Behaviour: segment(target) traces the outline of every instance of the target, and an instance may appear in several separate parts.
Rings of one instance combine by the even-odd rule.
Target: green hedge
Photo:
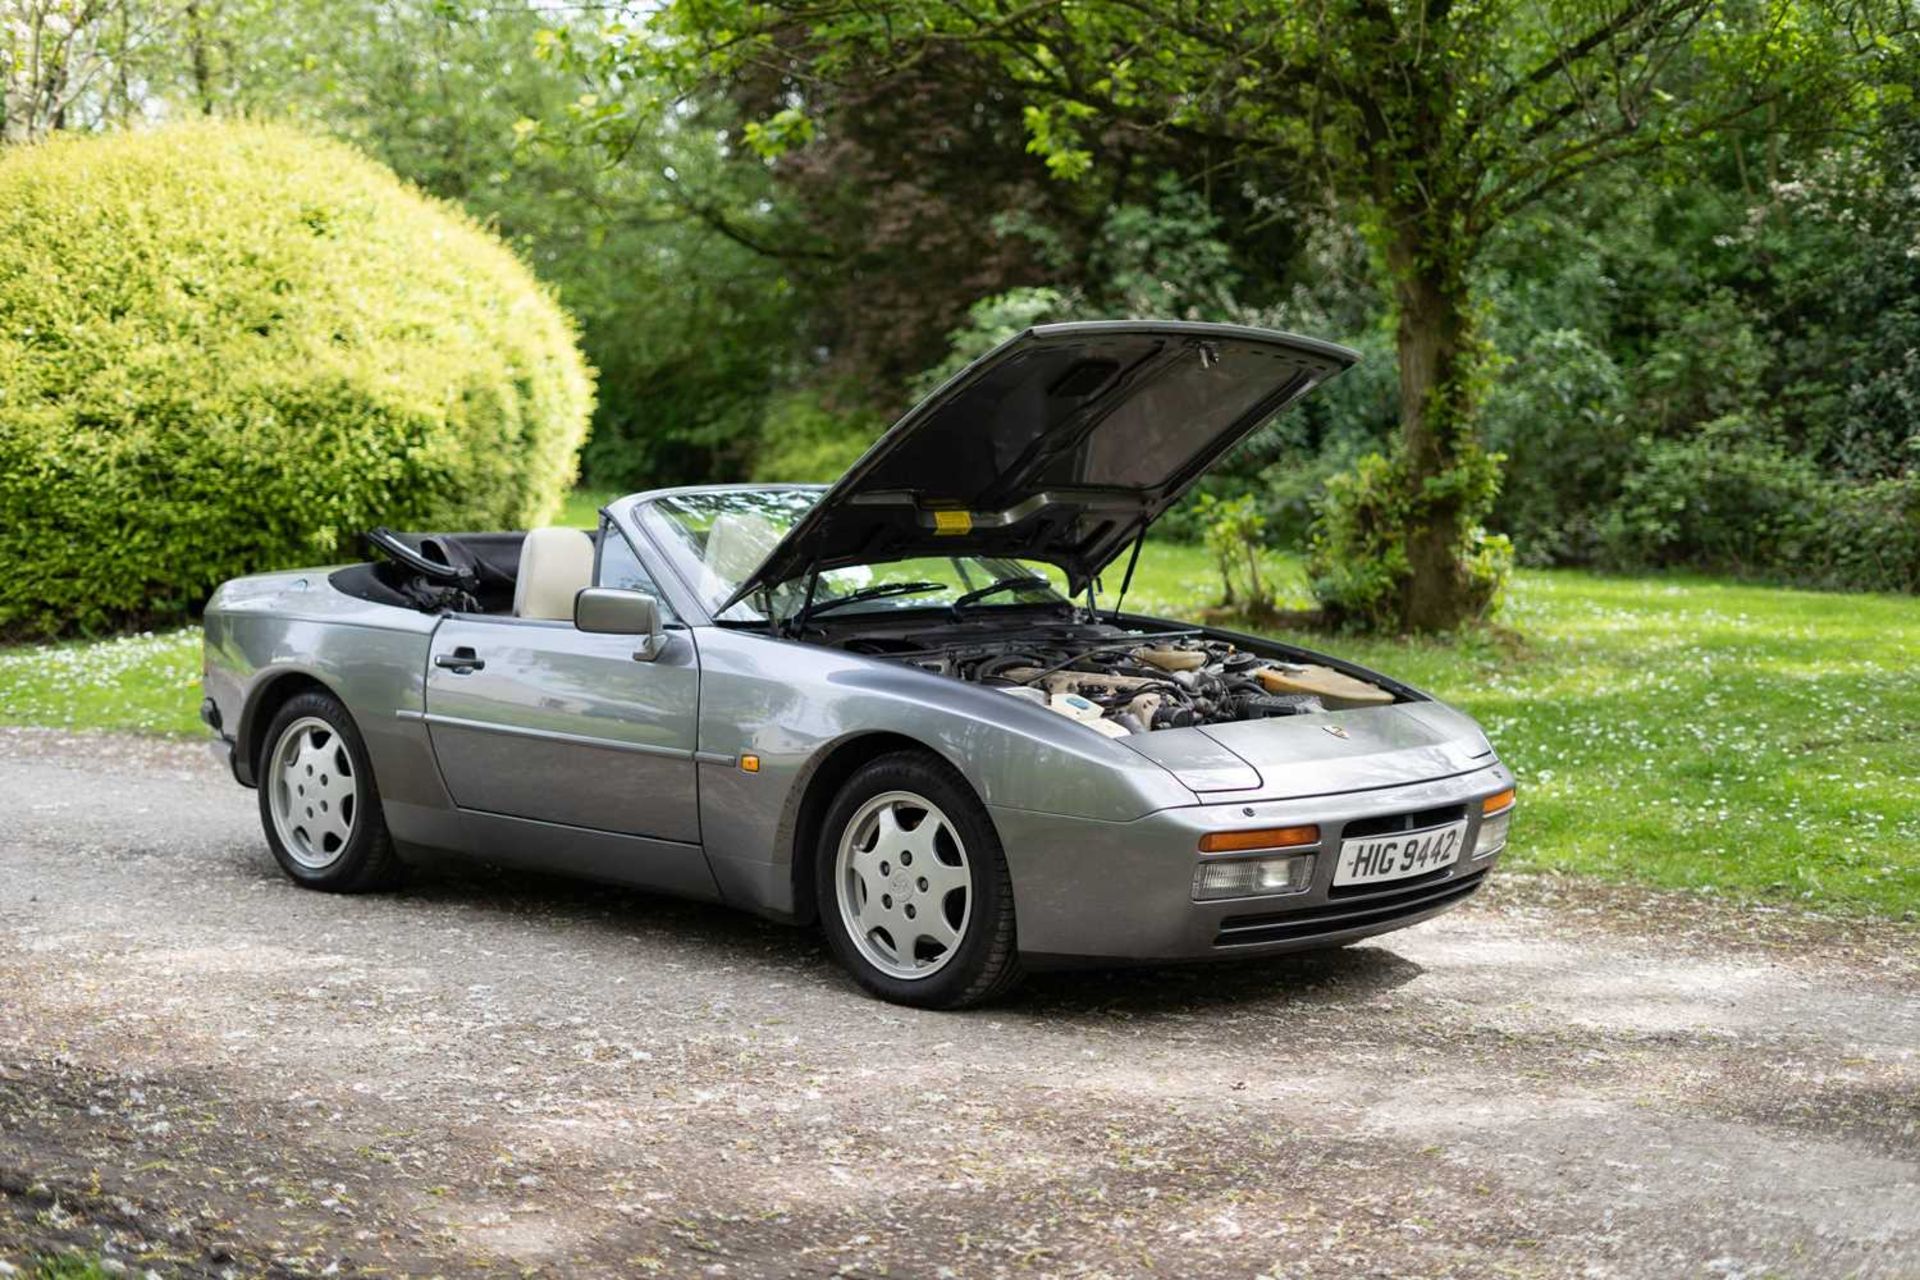
[[[1602,527],[1605,557],[1610,566],[1629,570],[1675,566],[1769,578],[1814,587],[1911,593],[1920,591],[1920,469],[1866,484],[1828,478],[1814,463],[1759,437],[1739,419],[1722,419],[1683,441],[1648,441]]]
[[[524,527],[553,513],[570,485],[592,404],[592,377],[577,350],[572,322],[511,251],[462,214],[422,195],[350,148],[278,127],[205,124],[93,137],[63,137],[0,157],[0,566],[0,635],[49,634],[167,621],[192,614],[221,579],[248,571],[341,559],[365,527]]]

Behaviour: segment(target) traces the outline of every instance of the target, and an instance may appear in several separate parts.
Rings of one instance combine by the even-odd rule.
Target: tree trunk
[[[1427,494],[1427,482],[1451,470],[1471,441],[1478,348],[1474,342],[1465,253],[1451,252],[1452,245],[1422,243],[1416,234],[1399,237],[1388,256],[1395,287],[1404,477],[1412,498],[1412,517],[1405,534],[1411,573],[1402,592],[1402,621],[1410,630],[1448,631],[1469,620],[1477,609],[1459,558],[1460,499],[1447,493]]]
[[[188,0],[184,10],[187,21],[191,74],[195,95],[203,115],[210,117],[214,114],[214,101],[211,69],[207,46],[207,35],[199,0]]]

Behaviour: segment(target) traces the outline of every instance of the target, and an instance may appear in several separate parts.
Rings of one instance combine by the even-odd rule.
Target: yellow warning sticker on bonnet
[[[935,510],[933,514],[935,535],[949,535],[966,534],[972,530],[972,518],[969,512],[962,510]]]

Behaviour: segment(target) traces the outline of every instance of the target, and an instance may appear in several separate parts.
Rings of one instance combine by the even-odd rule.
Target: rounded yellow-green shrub
[[[460,212],[423,195],[350,147],[280,127],[207,123],[90,137],[65,137],[0,153],[0,636],[86,632],[191,616],[222,579],[251,571],[343,559],[368,526],[454,529],[521,528],[550,516],[570,486],[592,405],[592,382],[569,318],[508,248]]]

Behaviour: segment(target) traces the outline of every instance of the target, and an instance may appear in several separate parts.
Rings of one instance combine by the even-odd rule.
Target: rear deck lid
[[[966,367],[902,418],[795,525],[717,613],[735,601],[813,571],[927,555],[969,554],[1034,560],[1058,565],[1076,593],[1236,443],[1317,385],[1351,365],[1358,355],[1345,347],[1275,331],[1236,326],[1174,322],[1125,321],[1061,324],[1028,329]]]

